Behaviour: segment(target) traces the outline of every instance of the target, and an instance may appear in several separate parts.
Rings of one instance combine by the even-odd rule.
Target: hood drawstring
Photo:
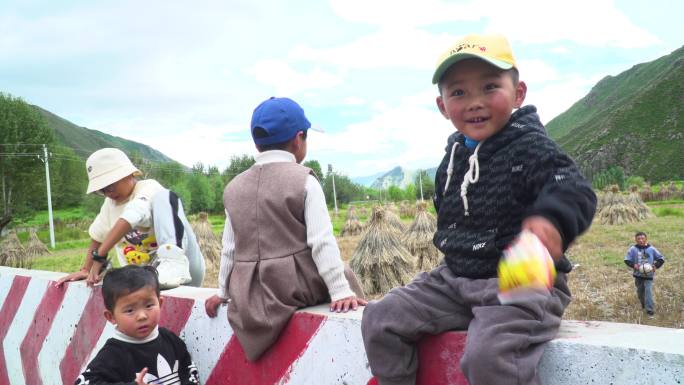
[[[469,216],[469,209],[467,197],[468,185],[477,183],[479,179],[479,170],[478,151],[484,141],[480,141],[477,145],[473,154],[469,158],[469,168],[465,174],[461,187],[461,194],[460,192],[464,207],[464,216]],[[450,160],[447,169],[447,178],[443,195],[446,195],[453,172],[454,155],[458,142],[454,142],[451,149]]]

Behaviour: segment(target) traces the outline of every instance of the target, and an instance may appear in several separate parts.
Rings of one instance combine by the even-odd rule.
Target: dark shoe
[[[647,314],[649,318],[653,318],[654,316],[654,312],[652,311],[647,311]]]

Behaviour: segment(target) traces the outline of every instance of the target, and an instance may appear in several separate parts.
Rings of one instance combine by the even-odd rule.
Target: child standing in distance
[[[255,361],[272,345],[297,309],[330,301],[330,311],[347,311],[366,304],[359,284],[351,270],[343,264],[333,233],[323,191],[312,170],[301,165],[307,151],[307,131],[311,126],[302,108],[289,98],[270,98],[259,105],[254,111],[251,123],[251,133],[259,153],[253,166],[233,179],[225,188],[224,199],[226,214],[219,278],[219,293],[206,301],[206,313],[213,318],[220,303],[228,301],[228,319],[249,360]]]
[[[137,385],[156,384],[177,384],[181,385],[200,384],[198,372],[183,341],[169,330],[159,327],[160,309],[163,299],[160,295],[160,290],[156,270],[150,266],[129,265],[122,268],[112,270],[103,278],[102,293],[106,309],[104,313],[105,318],[116,327],[115,336],[109,339],[83,372],[77,379],[74,385],[98,385],[132,383]]]
[[[172,288],[184,284],[200,287],[204,277],[205,263],[194,233],[184,214],[182,203],[175,193],[166,189],[154,179],[138,180],[137,178],[141,173],[121,150],[114,148],[103,148],[90,155],[86,162],[89,181],[87,194],[96,193],[105,196],[101,209],[89,229],[89,234],[92,240],[87,252],[85,263],[81,269],[58,280],[56,285],[60,286],[65,282],[87,279],[89,286],[102,280],[102,270],[107,260],[109,251],[114,248],[120,265],[153,263],[157,268],[162,288]]]
[[[655,271],[661,267],[665,262],[663,255],[654,247],[648,243],[647,236],[644,232],[637,232],[635,235],[635,244],[629,248],[624,259],[625,264],[632,269],[638,298],[641,304],[642,309],[645,309],[649,317],[654,316],[653,284],[655,276]],[[651,267],[643,269],[645,265]]]
[[[415,345],[424,335],[434,335],[449,330],[468,330],[467,341],[460,365],[470,385],[538,384],[537,367],[546,342],[554,338],[559,328],[563,312],[571,299],[565,276],[572,267],[563,254],[573,240],[589,226],[594,215],[596,198],[589,183],[582,177],[575,164],[546,134],[533,106],[521,107],[526,96],[526,85],[518,79],[518,72],[508,41],[503,36],[469,35],[460,40],[440,57],[432,81],[440,87],[436,105],[445,118],[451,121],[457,131],[449,137],[445,155],[437,171],[434,202],[438,216],[438,227],[433,241],[445,256],[445,263],[430,271],[422,273],[406,286],[393,289],[380,301],[369,303],[363,315],[362,332],[371,369],[381,385],[414,384],[418,363]],[[554,259],[558,274],[549,296],[514,305],[502,305],[497,298],[498,289],[497,266],[503,251],[522,230],[529,230],[541,240]]]

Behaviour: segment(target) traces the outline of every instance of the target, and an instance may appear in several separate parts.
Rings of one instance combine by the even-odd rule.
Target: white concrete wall
[[[185,341],[199,369],[203,384],[242,385],[270,384],[353,385],[367,385],[372,379],[361,338],[360,329],[361,311],[342,314],[330,313],[325,306],[309,308],[297,313],[277,344],[258,363],[249,363],[244,358],[227,321],[225,309],[213,320],[204,314],[204,300],[213,294],[214,290],[183,287],[163,292],[166,300],[162,309],[162,324],[179,334]],[[0,364],[0,385],[28,384],[32,385],[72,383],[73,378],[112,334],[113,328],[101,319],[101,296],[81,282],[69,284],[65,289],[54,289],[53,282],[63,274],[0,267],[0,334],[2,346]],[[631,385],[662,384],[667,385],[684,384],[684,330],[601,322],[564,321],[559,337],[549,344],[540,366],[540,376],[544,385],[627,384]],[[430,372],[419,372],[419,383],[432,385],[465,384],[454,358],[460,356],[464,333],[450,332],[426,341],[421,348],[421,361],[430,362]]]

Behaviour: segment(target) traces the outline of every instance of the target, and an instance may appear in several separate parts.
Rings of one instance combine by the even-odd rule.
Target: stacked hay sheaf
[[[407,201],[401,201],[399,209],[399,213],[401,217],[415,217],[416,213],[416,206],[412,204],[411,204]]]
[[[599,213],[603,207],[604,205],[604,201],[606,193],[605,191],[596,191],[597,201],[596,209],[596,213]]]
[[[363,230],[363,226],[357,217],[355,212],[355,208],[353,206],[349,206],[346,218],[345,223],[341,231],[340,236],[353,236],[361,234]]]
[[[49,254],[50,252],[46,245],[39,239],[35,230],[36,229],[31,229],[27,244],[25,249],[26,253],[28,259],[32,261],[34,258]]]
[[[384,220],[399,234],[403,234],[406,230],[406,228],[399,216],[397,207],[392,204],[387,204],[383,210],[384,212]],[[373,216],[375,213],[375,209],[374,207]]]
[[[208,214],[205,212],[200,212],[199,215],[198,220],[192,223],[192,226],[196,236],[201,251],[206,261],[208,261],[213,268],[217,269],[220,263],[220,258],[222,245],[220,240],[213,232],[211,225],[208,220]]]
[[[610,191],[605,194],[604,201],[601,211],[596,214],[601,224],[619,225],[629,223],[639,222],[639,215],[637,209],[628,203],[624,196],[620,192],[618,186],[612,186]]]
[[[30,268],[33,262],[27,260],[26,252],[15,232],[11,231],[7,236],[0,244],[0,265],[21,268]]]
[[[635,208],[637,210],[638,218],[641,220],[651,218],[655,216],[651,210],[644,202],[641,198],[637,186],[630,186],[630,193],[628,197],[628,204]]]
[[[417,203],[415,219],[410,226],[408,231],[401,240],[407,249],[417,260],[417,267],[419,271],[428,271],[437,266],[442,256],[438,249],[433,245],[433,237],[436,230],[436,218],[426,210],[426,202]]]
[[[667,187],[667,199],[677,199],[679,196],[679,192],[674,181],[670,181]]]
[[[654,196],[651,185],[649,184],[645,184],[642,188],[640,192],[640,196],[641,200],[645,202],[654,200]]]
[[[384,294],[392,288],[406,284],[411,280],[414,267],[413,257],[401,243],[400,234],[387,221],[387,211],[380,207],[375,207],[367,229],[356,247],[350,260],[350,266],[360,280],[365,293],[370,296]]]

